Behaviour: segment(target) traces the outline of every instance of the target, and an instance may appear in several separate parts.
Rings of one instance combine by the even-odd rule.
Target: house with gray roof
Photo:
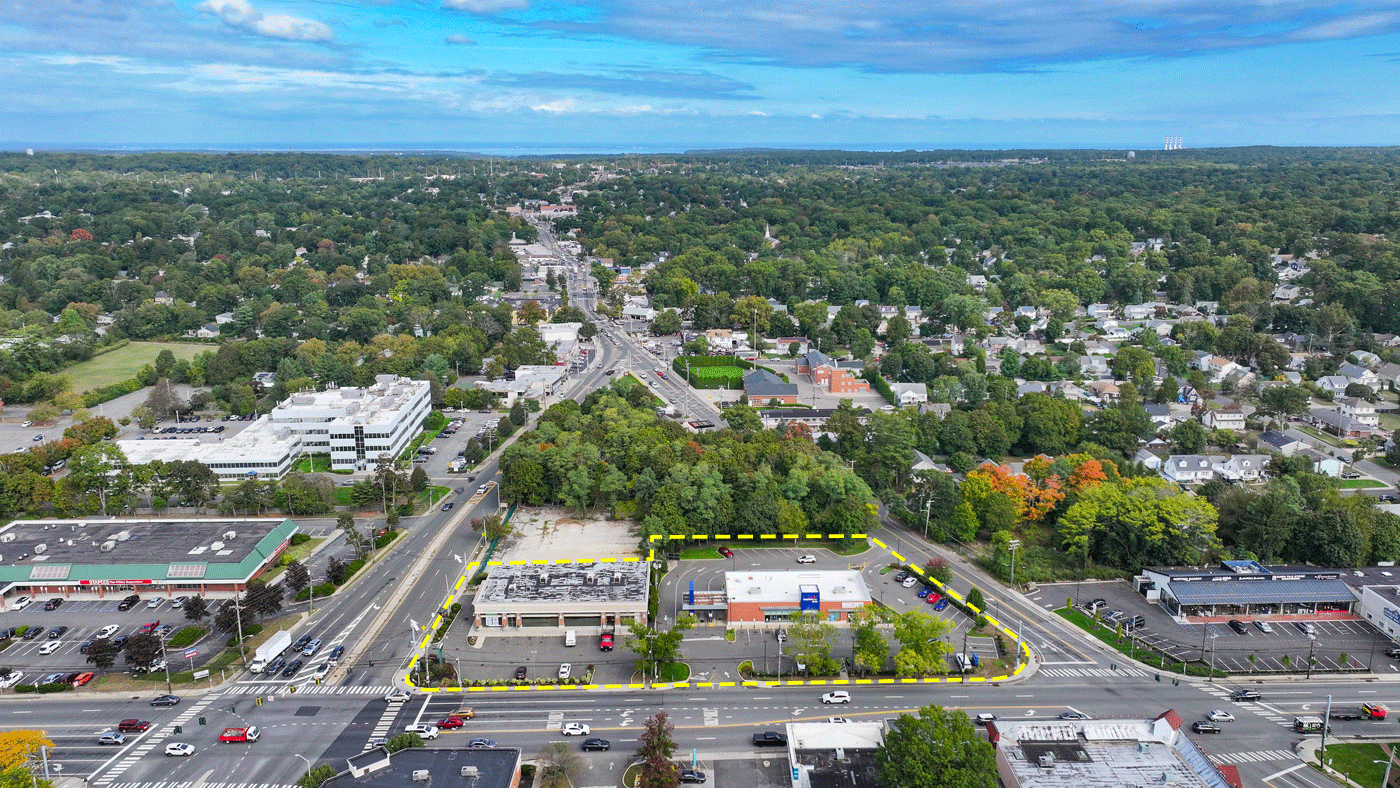
[[[743,375],[743,388],[750,402],[756,405],[767,404],[775,400],[783,404],[798,404],[798,388],[796,384],[785,382],[775,374],[765,369],[754,369]]]

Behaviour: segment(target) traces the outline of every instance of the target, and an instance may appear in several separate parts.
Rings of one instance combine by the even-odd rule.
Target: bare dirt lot
[[[639,525],[630,521],[609,520],[600,515],[577,516],[565,509],[554,507],[520,507],[512,517],[513,533],[497,556],[503,560],[549,560],[638,557]]]

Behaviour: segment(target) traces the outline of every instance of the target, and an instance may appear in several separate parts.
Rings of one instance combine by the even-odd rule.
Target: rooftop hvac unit
[[[9,532],[0,535],[0,543],[8,543],[13,541],[17,538],[15,533]]]
[[[622,583],[623,579],[623,574],[620,572],[613,572],[613,582],[618,584]]]
[[[1038,758],[1038,762],[1041,767],[1046,769],[1053,768],[1055,760],[1053,753],[1048,752],[1041,754]]]
[[[115,547],[117,543],[113,540],[109,540],[102,543],[99,548],[100,552],[111,552]]]
[[[233,540],[237,537],[237,532],[233,530],[230,530],[223,533],[223,539],[228,540]]]
[[[835,749],[834,760],[838,762],[844,762],[848,760],[845,753],[844,748],[839,747]]]
[[[1146,742],[1138,742],[1138,751],[1141,753],[1145,753],[1149,751],[1151,746]]]
[[[462,766],[460,770],[460,776],[474,778],[479,777],[479,770],[477,766],[468,765],[466,766]]]
[[[74,544],[74,540],[70,539],[66,542],[67,546],[72,547]]]
[[[215,551],[223,550],[225,546],[223,542],[219,541],[211,542],[211,549]]]
[[[33,548],[33,552],[37,555],[46,552],[48,546],[44,543],[39,543]]]
[[[122,542],[128,541],[132,536],[131,532],[128,530],[122,530],[115,535],[115,540]]]
[[[412,771],[412,781],[425,781],[429,780],[429,771],[424,769]]]

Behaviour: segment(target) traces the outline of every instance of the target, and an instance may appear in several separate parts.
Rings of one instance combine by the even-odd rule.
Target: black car
[[[1257,701],[1262,699],[1262,695],[1259,691],[1250,689],[1241,689],[1233,691],[1228,698],[1233,701]]]
[[[63,604],[64,600],[61,598],[53,598],[46,602],[43,609],[46,611],[51,611],[55,610]]]
[[[129,610],[139,603],[140,599],[139,595],[134,594],[124,598],[119,604],[117,609],[120,611],[125,611]]]
[[[181,699],[175,695],[163,695],[153,699],[150,703],[151,706],[177,706]]]
[[[305,635],[296,641],[291,650],[295,652],[301,652],[306,646],[313,638],[311,635]]]
[[[707,776],[705,772],[692,769],[681,769],[679,776],[681,783],[691,783],[702,784],[706,782]]]
[[[1241,620],[1228,620],[1227,625],[1238,634],[1242,635],[1247,634],[1248,630],[1247,626]]]
[[[587,738],[582,743],[582,749],[585,751],[607,751],[610,747],[610,741],[599,738]]]
[[[44,633],[46,627],[36,624],[29,627],[22,636],[22,640],[31,640],[36,639]]]
[[[527,667],[521,666],[516,669],[514,676],[514,680],[525,680],[527,673]]]
[[[297,659],[287,664],[286,668],[281,673],[282,677],[292,677],[300,670],[303,665],[303,660]]]
[[[331,650],[327,656],[327,660],[334,665],[345,652],[345,648],[342,646],[336,646]]]
[[[285,666],[287,664],[285,659],[279,656],[275,658],[265,666],[263,672],[269,676],[273,676],[280,672]]]
[[[7,627],[9,628],[0,629],[0,641],[8,640],[14,637],[17,631],[17,627]]]
[[[127,643],[130,639],[130,635],[121,635],[111,640],[113,646],[119,651],[124,648]]]
[[[448,502],[442,505],[442,511],[446,512],[451,510],[455,507],[455,503],[451,502]]]
[[[1219,734],[1222,730],[1220,726],[1213,722],[1204,720],[1198,721],[1192,724],[1192,730],[1197,733],[1210,733]]]
[[[1394,646],[1386,648],[1385,652],[1386,656],[1391,658],[1400,659],[1400,646]]]
[[[87,654],[90,650],[95,641],[89,640],[82,643],[79,650],[81,654]]]
[[[894,580],[896,582],[901,583],[909,577],[910,573],[906,571],[900,571],[895,575]]]

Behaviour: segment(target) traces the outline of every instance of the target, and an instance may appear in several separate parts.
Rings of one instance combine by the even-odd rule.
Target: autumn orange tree
[[[40,747],[48,747],[51,753],[55,744],[46,737],[42,731],[19,729],[0,732],[0,770],[23,764],[40,753]]]

